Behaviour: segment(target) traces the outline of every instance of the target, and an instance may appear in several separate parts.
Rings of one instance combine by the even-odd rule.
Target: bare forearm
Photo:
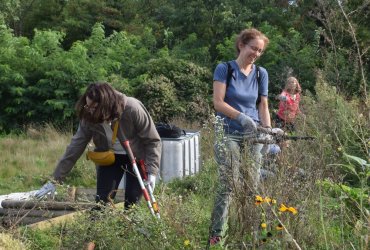
[[[262,97],[258,108],[259,112],[259,116],[261,125],[264,127],[271,127],[271,119],[268,107],[268,104],[267,97]]]
[[[214,102],[214,107],[216,111],[223,114],[232,119],[236,119],[236,118],[240,113],[239,111],[235,109],[225,102],[221,101],[223,102]]]

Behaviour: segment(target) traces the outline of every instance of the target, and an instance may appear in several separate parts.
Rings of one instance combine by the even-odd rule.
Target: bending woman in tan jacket
[[[113,149],[115,156],[115,160],[113,164],[106,166],[97,165],[97,182],[96,201],[104,203],[108,201],[108,194],[112,199],[124,174],[126,174],[125,189],[125,208],[129,207],[133,204],[137,203],[142,195],[141,189],[138,181],[123,145],[123,134],[129,140],[133,153],[137,160],[144,160],[148,176],[148,180],[154,190],[155,180],[159,170],[161,151],[161,141],[151,117],[142,103],[138,100],[132,97],[128,97],[117,91],[107,83],[102,83],[93,83],[88,86],[86,91],[78,101],[75,108],[80,121],[78,129],[67,148],[64,154],[59,161],[53,174],[53,180],[45,184],[35,195],[36,198],[43,198],[46,194],[55,192],[55,182],[63,182],[66,176],[72,169],[77,161],[84,152],[88,144],[92,139],[95,145],[95,151],[101,152]],[[112,144],[113,126],[116,120],[119,122],[117,138]]]

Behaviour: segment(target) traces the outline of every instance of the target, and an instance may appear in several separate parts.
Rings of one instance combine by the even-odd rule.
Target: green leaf
[[[350,159],[356,161],[359,165],[363,166],[367,166],[370,164],[367,164],[367,161],[355,156],[349,155],[345,153],[344,154],[345,156]]]

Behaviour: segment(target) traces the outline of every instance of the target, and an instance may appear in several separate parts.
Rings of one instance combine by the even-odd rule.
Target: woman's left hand
[[[272,128],[271,131],[272,133],[278,135],[282,136],[286,134],[285,133],[282,129],[278,128]]]

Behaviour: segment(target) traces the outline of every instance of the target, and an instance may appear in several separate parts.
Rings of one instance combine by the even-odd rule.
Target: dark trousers
[[[126,209],[135,204],[139,201],[142,195],[142,191],[138,180],[135,174],[131,163],[127,155],[121,155],[115,154],[115,163],[109,166],[97,166],[97,185],[96,202],[101,202],[106,203],[109,201],[108,197],[114,199],[117,190],[120,182],[124,174],[126,174],[125,185],[125,205],[124,203]]]

